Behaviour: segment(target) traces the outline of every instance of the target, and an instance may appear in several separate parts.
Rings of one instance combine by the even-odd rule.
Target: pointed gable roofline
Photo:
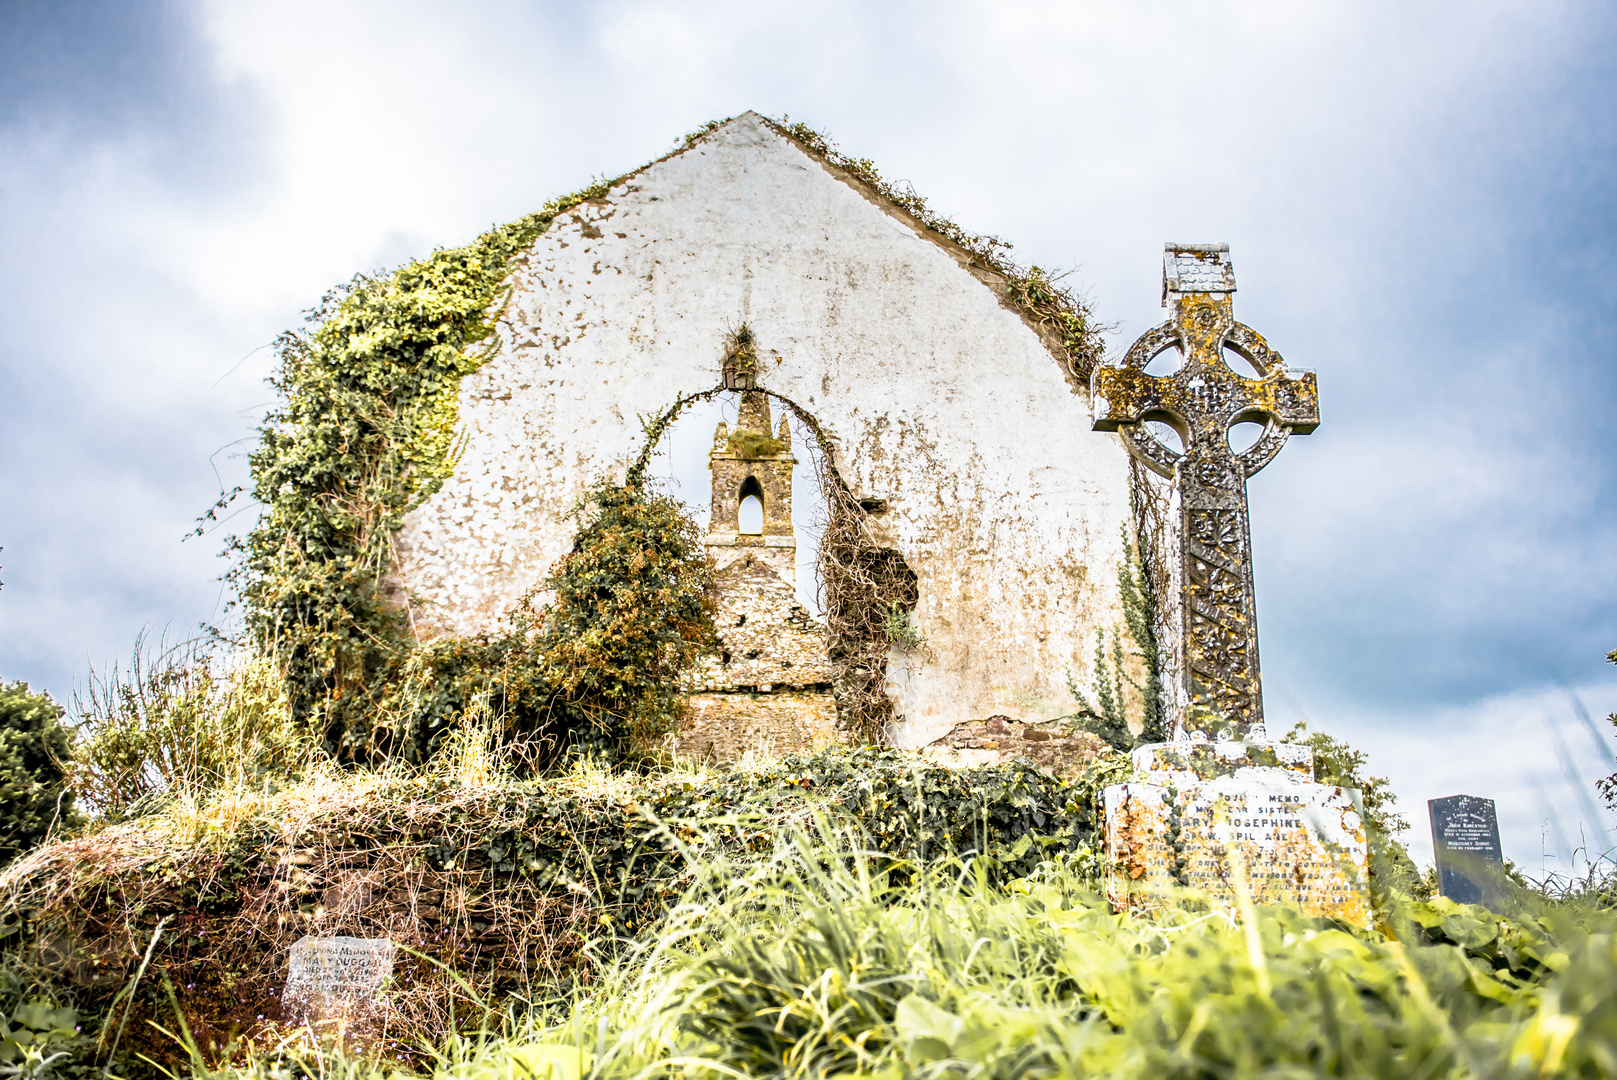
[[[1013,245],[998,237],[970,232],[931,208],[912,188],[901,189],[883,177],[872,160],[847,156],[826,136],[804,124],[748,112],[721,120],[714,120],[683,137],[676,149],[614,180],[599,183],[577,196],[559,201],[563,210],[577,204],[599,202],[609,189],[659,163],[684,154],[730,124],[749,119],[759,122],[821,165],[829,173],[922,238],[936,244],[1029,326],[1056,360],[1074,391],[1088,397],[1092,372],[1105,355],[1102,333],[1110,328],[1096,321],[1088,303],[1063,283],[1064,274],[1053,274],[1038,266],[1021,267],[1007,255]]]
[[[826,136],[803,124],[749,113],[823,165],[827,171],[924,238],[936,244],[996,295],[1003,306],[1019,315],[1056,358],[1073,389],[1088,397],[1093,369],[1100,364],[1106,351],[1101,336],[1107,327],[1096,322],[1088,303],[1061,282],[1065,274],[1051,274],[1037,265],[1022,268],[1008,256],[1013,244],[998,237],[970,232],[933,209],[913,188],[901,189],[883,177],[872,160],[847,156]],[[717,130],[729,121],[712,123],[702,134]]]

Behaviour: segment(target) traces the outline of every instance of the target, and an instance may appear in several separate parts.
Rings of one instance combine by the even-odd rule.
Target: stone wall
[[[690,713],[673,746],[680,755],[705,760],[733,762],[749,755],[769,757],[792,752],[810,751],[839,742],[835,704],[829,692],[771,690],[766,693],[697,693],[688,698]]]
[[[1097,629],[1121,624],[1116,575],[1130,503],[1126,452],[1115,435],[1092,432],[1087,389],[1073,386],[1039,335],[971,265],[967,254],[921,229],[914,220],[748,113],[559,218],[517,263],[511,296],[498,322],[504,350],[461,385],[462,452],[451,480],[412,514],[397,539],[397,575],[423,636],[492,628],[571,546],[576,524],[567,514],[591,481],[620,475],[641,449],[640,417],[659,414],[676,396],[717,386],[730,334],[745,323],[769,362],[760,366],[759,386],[789,398],[814,417],[831,442],[833,464],[858,498],[884,501],[888,511],[869,518],[875,542],[900,553],[919,579],[916,624],[927,644],[888,672],[901,717],[894,734],[902,745],[921,746],[966,720],[1004,713],[1042,720],[1073,711],[1067,673],[1088,684]]]

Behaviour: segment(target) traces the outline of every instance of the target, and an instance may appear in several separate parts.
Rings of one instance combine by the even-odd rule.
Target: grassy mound
[[[305,934],[387,937],[407,947],[396,968],[389,1053],[409,1060],[423,1040],[437,1043],[492,1001],[556,1002],[596,983],[602,963],[660,926],[663,915],[706,867],[769,852],[780,829],[826,811],[845,821],[899,872],[933,859],[980,852],[1004,875],[1025,874],[1053,853],[1093,862],[1094,784],[1063,782],[1022,762],[962,771],[933,766],[898,752],[871,749],[790,758],[730,773],[676,772],[645,776],[585,768],[555,779],[522,782],[451,775],[414,777],[327,771],[278,794],[239,789],[202,802],[176,801],[161,812],[41,848],[0,876],[0,914],[11,929],[8,952],[92,1016],[115,1017],[125,1032],[119,1050],[172,1061],[176,1046],[153,1025],[173,1026],[177,1009],[211,1062],[227,1057],[226,1047],[264,1049],[281,1038],[279,1001],[289,947]]]
[[[1086,874],[1054,859],[1025,877],[997,883],[979,864],[944,858],[917,875],[894,875],[860,849],[862,837],[820,822],[785,837],[766,861],[711,863],[653,945],[621,958],[564,1017],[521,1013],[501,1037],[447,1044],[436,1062],[437,1075],[493,1080],[497,1077],[986,1077],[1487,1077],[1612,1076],[1617,1069],[1617,914],[1606,908],[1529,901],[1508,920],[1442,899],[1428,905],[1393,897],[1380,927],[1361,932],[1283,907],[1169,908],[1155,921],[1116,915],[1090,890]]]

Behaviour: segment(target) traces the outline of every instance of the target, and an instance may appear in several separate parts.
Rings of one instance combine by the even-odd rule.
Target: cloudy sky
[[[1497,798],[1508,855],[1534,870],[1565,868],[1571,849],[1617,844],[1617,822],[1591,802],[1591,778],[1610,772],[1617,671],[1602,660],[1617,644],[1617,447],[1610,418],[1617,391],[1617,14],[1605,4],[1304,2],[775,2],[158,3],[0,0],[0,673],[66,697],[90,668],[127,653],[142,627],[180,637],[223,615],[221,535],[181,542],[222,489],[245,481],[243,452],[268,401],[269,343],[335,282],[465,240],[565,192],[652,159],[701,122],[751,109],[810,122],[971,228],[1007,237],[1021,261],[1065,268],[1115,330],[1114,353],[1156,321],[1162,241],[1230,241],[1240,284],[1237,310],[1295,365],[1319,371],[1324,425],[1291,445],[1251,486],[1265,677],[1272,717],[1304,717],[1370,751],[1374,771],[1392,775],[1426,851],[1425,799],[1460,792]]]

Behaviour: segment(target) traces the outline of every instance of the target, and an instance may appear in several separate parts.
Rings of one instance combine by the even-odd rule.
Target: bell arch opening
[[[737,391],[719,387],[680,398],[647,427],[647,440],[628,477],[659,485],[683,502],[709,540],[721,542],[720,530],[729,529],[744,542],[765,541],[765,551],[780,552],[780,516],[789,514],[795,547],[796,597],[823,627],[834,674],[832,686],[840,729],[855,743],[886,742],[895,711],[887,690],[887,662],[895,643],[892,626],[905,624],[919,602],[918,578],[901,552],[872,541],[871,518],[890,512],[887,499],[858,498],[835,468],[820,421],[789,398],[754,385]],[[779,468],[790,457],[790,479],[782,506],[780,479],[762,482],[754,469],[734,478],[733,498],[718,498],[719,463],[751,455]],[[759,398],[766,398],[773,415],[767,440],[758,432]],[[762,521],[762,538],[743,512],[743,504],[756,500]]]

